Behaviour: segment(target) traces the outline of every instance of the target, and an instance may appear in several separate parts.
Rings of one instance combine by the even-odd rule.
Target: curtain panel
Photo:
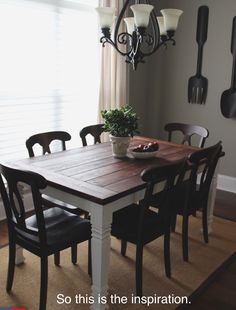
[[[110,44],[106,44],[104,48],[102,46],[101,59],[101,78],[100,83],[99,106],[99,117],[98,121],[102,123],[103,122],[100,111],[105,109],[107,110],[119,107],[127,103],[127,84],[128,80],[127,76],[128,72],[127,65],[124,57],[117,52]],[[106,7],[108,6],[117,8],[117,15],[118,15],[123,6],[124,0],[100,0],[100,7]],[[125,31],[125,24],[121,23],[120,27],[120,31]]]

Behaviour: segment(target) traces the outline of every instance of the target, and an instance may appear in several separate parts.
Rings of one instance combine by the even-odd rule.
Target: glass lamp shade
[[[127,32],[132,35],[135,30],[135,24],[134,17],[126,17],[128,18],[124,18],[125,24],[126,22]]]
[[[164,18],[164,22],[165,30],[168,31],[175,31],[177,29],[178,25],[179,18],[182,14],[183,12],[182,10],[174,9],[162,9],[161,12]]]
[[[98,14],[100,25],[102,29],[105,28],[111,28],[115,19],[115,15],[116,9],[114,8],[108,7],[104,7],[102,8],[96,8],[96,10]]]
[[[130,7],[134,14],[135,24],[138,27],[144,27],[146,28],[148,26],[150,17],[150,14],[154,7],[152,5],[144,4],[135,4],[137,5],[133,5]]]
[[[164,23],[164,17],[162,16],[158,16],[157,19],[159,27],[160,33],[161,36],[165,35],[166,36],[167,34]]]

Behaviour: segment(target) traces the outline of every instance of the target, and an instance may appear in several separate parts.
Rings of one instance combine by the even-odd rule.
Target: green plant
[[[106,110],[100,112],[102,116],[105,121],[104,127],[105,131],[110,133],[112,135],[118,137],[125,137],[129,136],[133,137],[134,134],[139,132],[137,131],[138,125],[138,119],[137,115],[133,110],[133,108],[129,105],[125,105],[118,109],[113,109],[108,111]]]

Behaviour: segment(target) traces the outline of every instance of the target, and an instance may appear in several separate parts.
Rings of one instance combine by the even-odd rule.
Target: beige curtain
[[[125,61],[125,57],[119,54],[110,44],[106,44],[101,53],[101,77],[100,84],[99,107],[99,112],[98,121],[103,122],[100,111],[105,109],[107,110],[115,108],[127,103],[127,65]],[[117,15],[118,15],[123,5],[124,0],[100,0],[100,6],[109,6],[117,8]],[[124,31],[125,26],[122,22],[120,26],[120,31]]]

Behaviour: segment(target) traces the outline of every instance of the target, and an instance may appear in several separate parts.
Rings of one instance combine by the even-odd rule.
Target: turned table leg
[[[108,308],[106,301],[108,290],[108,278],[110,258],[110,252],[111,238],[110,231],[111,233],[112,211],[108,210],[102,206],[99,206],[91,212],[92,236],[92,278],[93,282],[92,287],[92,295],[94,298],[94,304],[90,306],[92,310],[103,310]]]

